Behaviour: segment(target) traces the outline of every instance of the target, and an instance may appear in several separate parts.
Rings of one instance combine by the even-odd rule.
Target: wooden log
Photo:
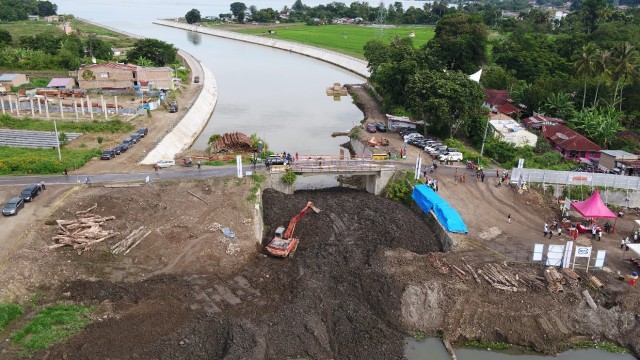
[[[457,358],[453,348],[451,344],[447,338],[445,337],[443,337],[442,341],[445,348],[449,354],[452,360],[457,360]]]
[[[581,277],[571,269],[567,268],[565,268],[561,270],[563,276],[570,278],[574,280],[579,281],[581,280]]]
[[[586,300],[589,306],[593,309],[597,309],[597,306],[595,302],[588,291],[588,290],[585,289],[582,293]]]
[[[97,208],[97,203],[94,204],[94,205],[86,210],[80,211],[78,211],[75,213],[77,217],[79,215],[85,214]]]
[[[604,286],[602,282],[597,278],[595,276],[591,276],[590,275],[589,280],[595,287],[599,288],[603,288]]]
[[[153,231],[150,230],[138,240],[135,244],[128,248],[124,254],[125,255],[127,254],[135,247],[145,238]]]
[[[458,272],[462,275],[465,276],[466,276],[466,273],[462,270],[461,269],[454,265],[449,265],[452,267]]]

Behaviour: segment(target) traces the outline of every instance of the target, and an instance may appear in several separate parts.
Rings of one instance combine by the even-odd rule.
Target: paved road
[[[0,177],[0,186],[13,185],[26,185],[43,180],[47,184],[74,184],[84,182],[85,178],[89,177],[92,183],[135,182],[144,182],[146,176],[150,176],[153,180],[166,179],[179,179],[202,178],[229,176],[236,174],[236,166],[221,166],[219,167],[203,167],[198,171],[196,167],[188,168],[184,168],[178,167],[166,169],[160,169],[157,174],[152,170],[135,173],[109,174],[86,174],[52,175],[18,176],[8,176]],[[253,166],[248,165],[243,167],[244,172],[253,170]],[[258,169],[264,169],[264,166],[258,166]]]

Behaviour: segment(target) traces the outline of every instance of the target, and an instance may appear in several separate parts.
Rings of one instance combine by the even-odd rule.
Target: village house
[[[107,63],[95,64],[82,67],[79,70],[70,72],[70,76],[76,77],[80,88],[83,89],[129,89],[141,86],[148,86],[155,89],[173,89],[173,73],[170,67],[146,68],[133,65],[110,62]]]
[[[29,77],[25,74],[5,74],[0,74],[0,86],[6,87],[7,89],[13,87],[17,87],[21,85],[26,84],[30,82]]]
[[[28,20],[33,21],[37,21],[41,18],[37,15],[28,15]]]
[[[49,15],[51,16],[46,16],[44,17],[44,21],[48,23],[59,22],[59,20],[60,20],[58,15]]]
[[[517,147],[523,147],[528,145],[534,147],[536,146],[538,136],[524,129],[521,124],[514,120],[503,114],[497,114],[494,118],[490,117],[489,124],[494,136],[502,141],[512,144]]]
[[[485,101],[484,106],[494,113],[502,113],[506,115],[511,116],[517,115],[518,111],[516,107],[511,104],[512,101],[507,90],[484,89],[485,94],[487,95],[487,99]]]
[[[583,159],[591,161],[597,161],[600,157],[600,152],[602,148],[582,135],[571,129],[567,125],[542,125],[542,133],[545,139],[549,142],[553,149],[563,155],[564,159],[570,159],[576,161]]]
[[[112,47],[111,50],[113,52],[113,56],[118,57],[127,55],[126,54],[126,52],[131,48],[120,48]]]
[[[521,121],[527,128],[537,130],[541,130],[543,125],[554,125],[563,124],[567,123],[563,120],[542,115],[533,113],[535,115],[521,120]]]
[[[640,171],[640,156],[621,150],[602,150],[600,153],[599,168],[604,171],[627,175],[637,175]]]
[[[54,78],[48,83],[47,88],[62,90],[72,89],[75,85],[75,80],[72,78]]]

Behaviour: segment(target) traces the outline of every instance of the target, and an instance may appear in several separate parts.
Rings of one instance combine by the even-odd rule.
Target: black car
[[[178,107],[173,105],[170,105],[169,108],[169,112],[172,113],[176,113],[178,111]]]
[[[106,150],[102,152],[101,156],[101,160],[110,160],[114,158],[115,158],[116,154],[115,151],[111,150]]]
[[[135,143],[139,142],[142,137],[142,135],[138,133],[134,133],[129,136],[134,140],[134,144]]]
[[[15,198],[10,199],[5,205],[2,211],[3,215],[6,216],[17,215],[18,211],[22,208],[24,207],[24,201],[23,199],[19,197],[15,197]]]
[[[286,162],[285,161],[282,157],[276,156],[270,156],[264,162],[267,167],[269,167],[273,165],[285,165]]]
[[[399,134],[402,138],[403,137],[409,134],[413,133],[417,133],[418,131],[414,129],[405,129],[407,130],[400,131]]]
[[[129,149],[129,145],[124,143],[117,146],[116,149],[120,151],[120,153],[124,153],[125,152]]]
[[[115,155],[120,155],[122,152],[120,146],[115,146],[117,147],[114,147],[112,151],[113,151]]]
[[[19,197],[25,201],[30,202],[32,201],[34,197],[38,195],[38,194],[41,189],[39,185],[37,184],[31,184],[23,189]]]
[[[137,133],[141,135],[141,137],[145,137],[148,133],[148,128],[144,127],[143,127],[139,129],[138,129]]]
[[[130,148],[136,143],[132,137],[128,137],[123,140],[123,144],[125,144]]]
[[[376,130],[379,132],[385,132],[387,131],[387,127],[381,122],[379,122],[375,124]]]
[[[195,83],[199,83],[200,81],[200,77],[198,76],[194,76],[193,82]]]

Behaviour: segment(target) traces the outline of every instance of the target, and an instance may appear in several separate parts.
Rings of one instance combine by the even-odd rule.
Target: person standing
[[[597,230],[596,229],[595,225],[593,225],[592,228],[592,239],[595,239],[596,237]]]
[[[620,248],[623,249],[625,245],[625,240],[624,237],[621,241],[621,243]]]
[[[197,163],[197,169],[200,170],[201,168],[201,160],[198,160]]]
[[[545,239],[548,233],[548,226],[546,222],[544,224],[544,235]]]
[[[499,175],[499,171],[500,170],[496,169],[496,177],[499,178],[500,176]]]
[[[634,243],[637,243],[638,241],[638,231],[635,231],[634,234]]]
[[[602,229],[598,230],[598,241],[601,241],[602,235],[602,230],[600,230]]]
[[[507,219],[509,224],[511,223],[511,215],[509,212]]]
[[[299,157],[299,156],[298,152],[295,153],[295,157],[296,163],[298,161]],[[390,158],[390,155],[389,156]]]
[[[562,234],[562,228],[558,228],[557,232],[558,230],[558,236],[559,238]]]
[[[481,182],[484,182],[485,175],[483,171],[481,174]]]

